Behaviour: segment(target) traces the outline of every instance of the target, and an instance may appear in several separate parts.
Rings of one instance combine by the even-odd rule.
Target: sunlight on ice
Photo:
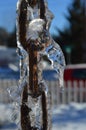
[[[28,4],[27,8],[27,13],[26,38],[27,42],[29,40],[31,41],[36,41],[36,46],[38,47],[38,53],[37,60],[38,66],[37,64],[38,74],[38,79],[39,89],[41,89],[41,91],[45,91],[46,95],[47,99],[48,97],[48,88],[43,78],[42,73],[43,70],[46,69],[46,65],[43,64],[46,63],[47,63],[48,67],[51,69],[55,70],[57,73],[57,78],[59,81],[59,85],[62,89],[63,85],[63,74],[65,65],[65,61],[63,53],[59,45],[54,41],[50,35],[49,30],[50,25],[53,18],[53,14],[52,13],[48,8],[47,1],[45,1],[46,13],[45,11],[46,23],[45,20],[39,18],[39,11],[38,6],[35,6],[35,8],[31,8],[29,4]],[[8,90],[10,94],[12,99],[19,105],[20,108],[21,104],[21,95],[23,90],[26,83],[29,84],[28,78],[29,76],[29,67],[28,69],[29,63],[29,56],[27,51],[23,48],[22,43],[20,43],[19,36],[19,31],[20,33],[19,26],[19,21],[20,9],[20,5],[22,0],[18,0],[17,5],[17,12],[18,16],[17,17],[16,23],[17,33],[16,31],[17,37],[17,53],[20,59],[20,78],[18,86],[16,89],[17,90]],[[28,91],[28,103],[26,104],[30,109],[30,116],[31,124],[32,126],[36,126],[39,129],[37,130],[41,130],[41,124],[43,123],[41,117],[42,113],[41,102],[41,95],[37,96],[39,97],[33,98],[31,91]],[[47,101],[48,106],[48,110],[50,113],[50,109],[49,104]],[[33,44],[31,45],[35,44],[34,42],[30,43]],[[16,114],[15,111],[14,113]],[[50,125],[49,123],[48,125]],[[41,49],[42,48],[44,49]]]

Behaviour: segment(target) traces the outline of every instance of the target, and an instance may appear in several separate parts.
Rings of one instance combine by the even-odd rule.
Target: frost
[[[32,20],[29,24],[29,26],[27,30],[28,30],[27,33],[27,39],[34,40],[38,39],[40,34],[43,32],[43,27],[45,23],[44,20],[40,19],[36,19]]]

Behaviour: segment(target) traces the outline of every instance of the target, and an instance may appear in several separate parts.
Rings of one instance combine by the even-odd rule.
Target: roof
[[[75,64],[73,65],[72,63],[71,65],[67,65],[66,68],[67,69],[75,69],[82,68],[86,68],[86,64]]]

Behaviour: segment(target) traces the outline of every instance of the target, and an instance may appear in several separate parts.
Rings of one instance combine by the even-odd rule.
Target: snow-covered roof
[[[75,64],[73,65],[72,63],[71,65],[67,65],[66,68],[67,69],[71,68],[70,69],[82,68],[86,68],[86,64]]]

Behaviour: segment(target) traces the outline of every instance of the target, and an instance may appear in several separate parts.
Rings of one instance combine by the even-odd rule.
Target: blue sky
[[[50,9],[53,13],[55,17],[54,18],[52,22],[52,24],[50,30],[51,33],[55,33],[55,28],[56,26],[61,29],[63,29],[68,24],[64,16],[65,13],[67,15],[68,14],[67,9],[67,7],[71,4],[72,0],[48,0],[48,4]],[[8,31],[12,31],[15,25],[16,15],[16,4],[17,0],[0,0],[0,27],[5,27]]]

